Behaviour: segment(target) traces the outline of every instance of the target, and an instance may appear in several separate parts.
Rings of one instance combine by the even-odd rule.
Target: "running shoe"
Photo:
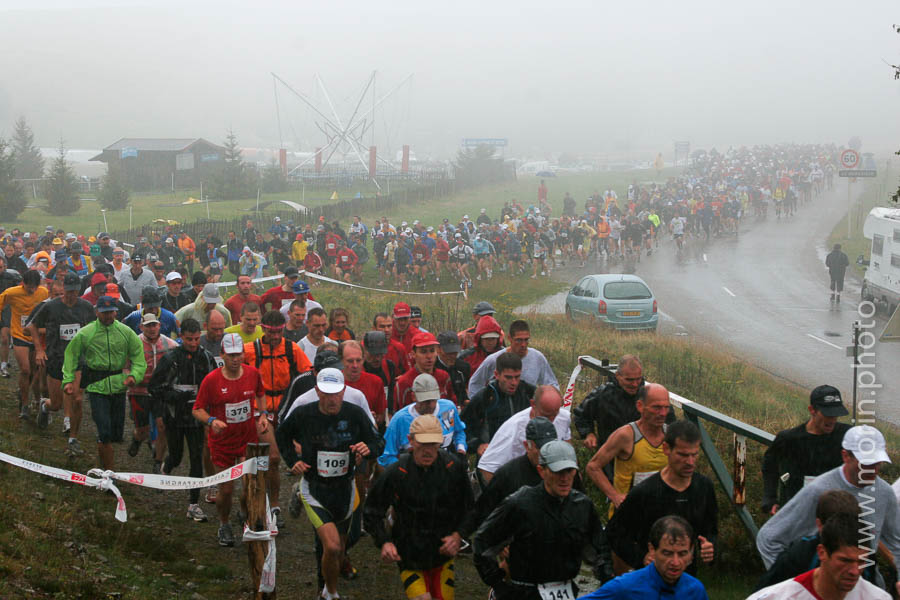
[[[76,439],[72,439],[68,441],[67,446],[66,453],[70,456],[80,456],[84,454],[84,450],[82,449],[78,440]]]
[[[294,518],[299,518],[302,511],[302,504],[300,498],[300,483],[298,482],[292,486],[289,507],[289,514]]]
[[[190,504],[187,510],[186,518],[192,519],[196,522],[207,522],[208,518],[207,516],[198,504]]]
[[[67,435],[70,433],[71,429],[71,422],[70,417],[64,417],[63,422],[63,432],[62,430],[63,435]]]
[[[136,457],[139,451],[141,445],[141,441],[133,439],[129,446],[127,450],[128,455],[132,457]]]
[[[216,504],[217,498],[217,486],[211,486],[207,488],[204,499],[206,503],[212,504]]]
[[[21,405],[19,415],[20,419],[25,420],[30,420],[31,416],[30,408],[28,403]]]
[[[5,378],[9,378],[10,376],[9,370],[7,365],[3,364],[0,368],[0,376],[4,377]]]
[[[220,546],[233,547],[235,542],[233,532],[230,524],[220,524],[217,536],[218,542]]]
[[[280,507],[275,507],[271,509],[272,517],[275,521],[277,528],[280,530],[286,527],[286,523],[283,517],[282,518]]]
[[[46,429],[50,421],[50,417],[49,408],[45,399],[42,399],[40,405],[38,413],[37,423],[38,427],[42,429]]]

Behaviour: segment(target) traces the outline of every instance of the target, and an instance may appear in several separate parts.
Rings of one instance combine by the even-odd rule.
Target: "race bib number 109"
[[[350,461],[349,452],[341,452],[319,451],[317,454],[317,472],[320,477],[336,477],[344,475],[348,473]]]
[[[227,424],[235,424],[247,421],[251,415],[251,408],[249,399],[238,403],[226,403],[225,408],[225,419]]]

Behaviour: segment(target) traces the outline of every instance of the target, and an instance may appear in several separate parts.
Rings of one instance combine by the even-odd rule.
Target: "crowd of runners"
[[[583,558],[603,585],[589,598],[707,598],[696,566],[714,564],[718,546],[718,507],[712,482],[696,471],[701,432],[690,421],[676,420],[665,387],[645,382],[639,357],[623,356],[612,379],[567,410],[549,360],[531,345],[530,326],[522,319],[502,325],[486,300],[474,305],[471,325],[461,331],[429,332],[422,309],[399,301],[389,313],[357,314],[315,301],[303,272],[321,272],[346,281],[358,280],[369,256],[374,256],[379,284],[391,277],[399,288],[449,276],[466,285],[500,271],[537,277],[562,262],[652,253],[662,233],[674,237],[727,235],[750,210],[763,219],[770,201],[785,219],[795,210],[788,199],[810,200],[830,186],[835,147],[789,146],[699,154],[683,177],[591,196],[580,213],[567,195],[560,217],[554,216],[542,181],[535,206],[505,202],[496,221],[486,214],[431,226],[415,221],[394,226],[385,217],[369,229],[357,218],[347,231],[327,223],[298,232],[276,221],[263,236],[248,222],[246,231],[196,244],[184,233],[123,248],[103,232],[92,238],[49,226],[44,234],[0,230],[5,257],[0,261],[1,375],[10,377],[9,349],[15,357],[19,416],[46,429],[60,412],[65,453],[82,456],[80,429],[86,400],[96,427],[98,460],[103,469],[115,469],[114,444],[126,443],[130,456],[143,455],[152,473],[173,474],[185,459],[192,478],[217,473],[243,461],[248,442],[269,442],[270,457],[266,480],[274,522],[288,528],[279,500],[282,487],[290,487],[288,513],[306,518],[315,530],[320,599],[338,598],[339,579],[356,577],[350,550],[367,533],[388,562],[397,563],[406,597],[419,600],[454,598],[454,559],[467,552],[496,599],[573,599]],[[876,508],[876,537],[896,556],[900,549],[900,516],[892,490],[876,474],[888,459],[878,430],[835,424],[845,411],[838,390],[822,385],[810,394],[810,421],[780,436],[765,460],[766,510],[775,515],[761,532],[759,545],[772,585],[786,578],[821,594],[819,575],[803,575],[809,565],[834,589],[862,589],[860,598],[880,598],[873,585],[860,580],[857,530],[846,525],[862,489],[887,498]],[[187,518],[207,522],[201,499],[215,505],[218,544],[231,547],[233,483],[188,492]],[[584,489],[581,472],[609,499],[609,523],[604,527]],[[254,281],[269,265],[282,277],[263,291]],[[235,293],[226,298],[218,283],[224,269],[237,277]],[[581,470],[573,448],[577,442],[595,453]],[[822,543],[799,550],[790,544],[818,531]],[[865,580],[885,586],[877,570],[866,569]],[[862,465],[876,478],[866,482],[852,470]],[[794,563],[783,564],[781,552],[797,553]],[[125,433],[126,411],[134,428]]]

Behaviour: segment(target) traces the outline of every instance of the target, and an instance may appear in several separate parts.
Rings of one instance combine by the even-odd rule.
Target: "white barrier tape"
[[[86,475],[63,469],[48,466],[22,459],[0,452],[0,460],[33,472],[85,486],[98,488],[102,491],[111,490],[117,499],[115,518],[121,522],[127,522],[127,513],[125,503],[120,492],[111,479],[103,472],[98,476],[93,476],[96,469],[91,471]]]
[[[563,397],[563,407],[568,408],[572,405],[573,401],[576,382],[582,368],[581,361],[582,358],[587,358],[587,356],[579,356],[576,362],[576,364],[570,377]]]
[[[349,283],[324,276],[311,273],[304,271],[299,272],[308,277],[319,280],[364,290],[375,291],[392,294],[433,296],[434,295],[456,295],[461,294],[465,295],[464,291],[423,292],[406,291],[385,289],[368,287]]]
[[[275,538],[278,533],[277,523],[272,519],[268,493],[266,496],[266,530],[262,531],[256,531],[250,530],[246,521],[244,525],[242,539],[243,542],[255,541],[268,541],[268,546],[267,553],[260,577],[260,583],[258,591],[262,593],[269,593],[275,591],[276,573],[276,549]]]
[[[257,470],[256,458],[250,458],[237,465],[205,478],[198,478],[138,473],[120,473],[109,471],[100,471],[103,475],[115,480],[140,486],[163,490],[188,489],[202,488],[239,479],[246,474],[255,474]]]
[[[299,270],[300,277],[306,277],[354,288],[391,294],[433,296],[434,295],[456,295],[461,294],[468,298],[467,291],[417,292],[412,291],[396,290],[368,287],[349,283],[328,277],[307,272],[304,270]],[[281,280],[284,275],[274,275],[250,280],[254,284],[270,281]],[[226,282],[217,282],[216,285],[221,288],[237,285],[235,280]]]

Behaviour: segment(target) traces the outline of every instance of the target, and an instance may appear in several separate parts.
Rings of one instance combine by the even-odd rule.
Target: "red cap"
[[[107,277],[102,273],[95,273],[91,279],[91,286],[95,286],[101,283],[107,283]]]
[[[439,343],[436,338],[432,333],[428,332],[423,332],[421,331],[413,337],[412,344],[413,348],[417,347],[421,347],[433,345],[438,345]]]
[[[109,296],[117,300],[120,299],[120,293],[118,285],[114,283],[107,283],[106,291],[105,291],[104,295]]]
[[[403,302],[399,302],[394,305],[393,310],[393,318],[406,318],[411,316],[411,311],[410,307],[407,303]]]

